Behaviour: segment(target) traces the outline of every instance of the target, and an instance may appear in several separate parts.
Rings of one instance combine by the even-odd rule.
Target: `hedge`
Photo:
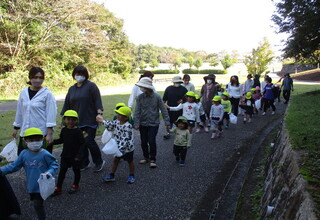
[[[204,69],[200,70],[194,69],[184,69],[182,72],[185,74],[226,74],[227,72],[226,70],[212,69]]]
[[[158,69],[156,70],[149,70],[150,71],[154,74],[179,74],[180,71],[176,69],[172,70],[164,69]],[[148,70],[141,70],[140,69],[139,73],[142,74],[146,71]]]

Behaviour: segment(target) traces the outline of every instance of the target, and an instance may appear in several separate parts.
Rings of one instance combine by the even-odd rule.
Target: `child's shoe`
[[[207,126],[204,127],[205,132],[209,132],[209,130]]]
[[[62,190],[58,187],[55,187],[55,190],[53,194],[51,195],[53,196],[57,196],[62,194]]]
[[[196,133],[199,133],[200,132],[200,128],[197,128],[196,131]]]
[[[265,116],[266,114],[266,112],[263,112],[262,115]]]
[[[128,184],[133,184],[135,181],[135,176],[131,175],[130,175],[127,181]]]
[[[114,182],[115,180],[115,178],[113,174],[110,174],[106,175],[104,178],[103,176],[103,181],[106,182]]]
[[[144,158],[146,159],[141,159],[139,162],[140,164],[144,164],[148,163],[148,159]]]
[[[69,194],[73,194],[78,192],[80,189],[78,185],[72,185],[69,191],[68,192]]]
[[[249,117],[248,122],[251,123],[252,119],[250,118]]]
[[[216,136],[217,138],[216,133],[213,133],[211,136],[211,138],[212,140],[216,138]]]
[[[168,132],[167,134],[162,137],[165,139],[170,139],[170,133]]]
[[[276,114],[275,113],[275,111],[272,111],[272,115]]]
[[[179,165],[181,167],[185,166],[185,161],[184,160],[180,160]]]
[[[246,123],[247,120],[246,117],[244,117],[243,122],[244,123]]]
[[[218,139],[219,138],[222,136],[223,132],[224,131],[220,131],[217,135]]]

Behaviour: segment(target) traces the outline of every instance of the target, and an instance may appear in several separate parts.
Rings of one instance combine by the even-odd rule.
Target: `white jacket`
[[[132,89],[128,102],[128,107],[132,109],[133,106],[136,99],[139,95],[143,93],[140,89],[139,86],[134,85],[134,87]],[[153,91],[156,93],[155,87]]]
[[[230,83],[227,84],[227,89],[225,90],[229,93],[229,97],[232,98],[240,98],[242,95],[243,87],[242,83],[241,85],[240,83],[238,87],[230,85],[232,84]]]
[[[199,112],[199,108],[197,103],[193,103],[185,102],[186,103],[182,103],[175,107],[170,107],[170,111],[178,111],[182,109],[183,109],[183,113],[182,115],[188,119],[186,120],[192,120],[198,122],[200,122]]]
[[[56,101],[54,96],[49,89],[44,87],[39,90],[34,97],[30,100],[28,91],[28,87],[22,90],[19,97],[15,119],[13,126],[20,127],[20,136],[23,137],[25,130],[31,127],[35,127],[40,129],[44,135],[47,135],[47,128],[56,126],[56,120],[57,110]]]

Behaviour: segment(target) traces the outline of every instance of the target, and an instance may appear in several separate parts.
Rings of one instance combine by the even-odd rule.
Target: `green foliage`
[[[291,0],[284,0],[280,1],[276,4],[277,10],[272,17],[272,19],[279,29],[278,30],[279,33],[288,33],[289,35],[286,41],[286,46],[284,49],[285,57],[291,58],[297,58],[295,60],[308,59],[320,61],[320,56],[314,57],[316,51],[320,51],[320,40],[319,36],[320,24],[320,2],[315,0],[311,1]]]
[[[268,65],[273,59],[273,52],[269,42],[265,37],[263,41],[259,43],[259,45],[256,49],[252,49],[252,50],[251,54],[245,57],[244,64],[246,65],[248,73],[252,74],[253,75],[257,74],[261,75],[267,70],[268,66]]]
[[[198,69],[202,66],[203,62],[201,58],[197,58],[194,63],[194,66]]]
[[[150,63],[150,67],[153,68],[155,68],[159,66],[159,63],[157,59],[151,59]]]
[[[181,67],[182,63],[181,59],[179,57],[175,57],[173,61],[173,65],[176,70],[178,67]]]
[[[224,69],[226,70],[231,67],[234,63],[234,60],[232,59],[230,55],[225,55],[221,61],[221,63]]]
[[[188,68],[190,69],[183,69],[182,72],[184,74],[199,74],[199,70],[198,69],[194,69]]]
[[[179,74],[180,71],[176,69],[172,70],[164,69],[159,69],[155,70],[149,70],[154,74]],[[142,74],[147,70],[140,70],[139,73]]]
[[[227,72],[226,70],[212,69],[203,69],[198,71],[200,72],[198,73],[203,74],[226,74]]]
[[[190,68],[191,69],[194,64],[194,61],[193,56],[192,58],[191,56],[187,58],[187,62]]]

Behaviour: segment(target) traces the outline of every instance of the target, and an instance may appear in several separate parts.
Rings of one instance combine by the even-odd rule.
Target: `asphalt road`
[[[127,163],[121,160],[116,175],[116,182],[104,183],[101,178],[110,170],[112,160],[110,156],[102,155],[107,164],[101,173],[93,173],[92,168],[82,172],[82,178],[80,183],[81,191],[76,194],[70,195],[66,193],[56,197],[50,197],[45,203],[48,219],[150,219],[154,220],[161,219],[209,219],[211,214],[211,219],[230,219],[225,216],[231,216],[238,197],[231,193],[232,197],[227,197],[224,189],[229,188],[238,193],[247,169],[242,169],[234,173],[235,167],[239,166],[239,156],[246,155],[250,158],[240,165],[248,168],[254,155],[252,148],[266,147],[258,144],[257,138],[261,139],[268,134],[267,130],[281,122],[286,106],[282,103],[276,103],[277,110],[275,115],[271,115],[271,111],[265,116],[255,114],[252,123],[243,124],[242,116],[238,116],[238,124],[230,127],[220,139],[211,140],[210,135],[203,131],[193,135],[192,147],[188,151],[185,167],[179,167],[172,152],[173,139],[163,141],[164,125],[160,126],[157,138],[158,147],[157,162],[158,168],[152,169],[147,165],[137,163],[142,157],[139,132],[135,130],[135,145],[136,149],[134,155],[136,182],[132,184],[126,184],[129,172]],[[21,204],[22,212],[20,219],[35,219],[35,214],[29,200],[29,196],[26,192],[24,170],[7,175]],[[66,192],[72,183],[72,171],[69,170],[62,189]],[[214,218],[212,216],[212,211],[223,210],[228,207],[229,211],[224,211]],[[233,180],[231,175],[241,171],[243,177]],[[55,149],[55,155],[59,158],[60,149]],[[220,201],[219,208],[215,202],[218,197]]]

